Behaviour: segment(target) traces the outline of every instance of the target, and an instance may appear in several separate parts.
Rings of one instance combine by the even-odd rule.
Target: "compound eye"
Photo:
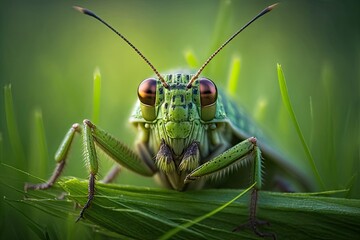
[[[153,78],[148,78],[141,82],[141,83],[138,88],[138,97],[141,103],[151,106],[155,106],[156,96],[156,92],[157,80]]]
[[[199,81],[200,96],[201,102],[201,106],[203,107],[211,105],[215,103],[217,99],[217,89],[215,84],[210,80],[206,78],[200,78]]]

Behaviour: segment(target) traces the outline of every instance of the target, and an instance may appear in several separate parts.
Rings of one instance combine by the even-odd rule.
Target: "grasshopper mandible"
[[[236,106],[219,91],[213,81],[200,75],[203,70],[218,53],[243,30],[257,19],[272,10],[276,4],[266,8],[241,28],[219,47],[205,62],[195,74],[185,73],[170,74],[162,76],[141,52],[128,40],[120,33],[99,17],[89,10],[79,7],[75,9],[98,20],[104,24],[119,36],[138,53],[156,74],[156,78],[149,78],[142,81],[138,88],[138,101],[130,122],[138,129],[138,138],[136,144],[136,151],[132,150],[107,132],[96,126],[89,120],[84,120],[82,124],[73,124],[61,144],[55,155],[57,165],[51,177],[46,183],[38,184],[26,184],[24,189],[46,189],[51,187],[62,173],[70,146],[76,133],[81,134],[84,147],[84,157],[90,172],[89,182],[88,199],[81,211],[77,221],[83,217],[84,213],[90,206],[95,194],[95,180],[98,170],[98,162],[95,144],[120,165],[144,176],[157,176],[166,187],[180,191],[191,189],[201,189],[206,183],[207,176],[222,176],[232,169],[251,163],[252,182],[256,183],[251,193],[250,216],[248,222],[239,226],[235,230],[241,229],[245,227],[251,228],[258,236],[275,238],[275,234],[262,232],[256,227],[266,222],[256,220],[256,205],[258,198],[258,192],[262,187],[262,154],[255,138],[257,132],[251,132],[245,127],[252,124],[248,118],[237,110]],[[263,153],[277,159],[278,164],[285,168],[293,175],[303,179],[296,170],[271,151],[271,149],[264,144]],[[103,181],[108,182],[112,181],[119,171],[120,167],[116,166],[108,174]]]

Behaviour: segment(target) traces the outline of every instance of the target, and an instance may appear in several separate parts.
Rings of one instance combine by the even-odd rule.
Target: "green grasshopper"
[[[75,123],[70,128],[55,155],[57,165],[51,177],[46,183],[38,184],[25,184],[25,189],[46,189],[51,187],[62,173],[69,150],[76,133],[81,134],[84,148],[84,157],[90,171],[88,195],[88,199],[81,211],[77,221],[82,218],[94,199],[95,189],[95,178],[98,172],[98,161],[95,144],[119,164],[109,172],[103,181],[110,182],[115,178],[120,169],[119,165],[145,176],[157,176],[166,187],[180,191],[204,188],[208,177],[217,177],[225,175],[232,170],[251,162],[251,167],[246,171],[251,171],[252,180],[255,184],[251,194],[250,215],[249,220],[235,229],[250,228],[259,236],[275,238],[275,234],[262,232],[257,227],[267,222],[256,220],[256,205],[258,198],[258,190],[262,189],[262,169],[263,163],[262,154],[254,136],[260,134],[256,129],[249,131],[252,121],[237,108],[234,103],[218,90],[214,82],[207,78],[200,76],[201,72],[218,53],[243,30],[257,19],[272,10],[276,4],[266,8],[257,15],[234,34],[212,54],[195,74],[183,73],[169,74],[162,76],[140,51],[128,40],[102,19],[89,10],[79,7],[75,9],[98,20],[104,24],[119,36],[138,53],[152,69],[157,77],[145,79],[138,87],[138,101],[130,122],[138,129],[138,137],[135,152],[107,132],[95,125],[89,120],[84,120],[82,124]],[[272,157],[274,163],[282,168],[295,178],[305,180],[300,183],[306,188],[305,178],[292,166],[275,153],[269,146],[265,145],[261,147],[265,155]]]

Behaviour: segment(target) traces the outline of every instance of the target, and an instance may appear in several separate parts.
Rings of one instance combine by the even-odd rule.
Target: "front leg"
[[[103,151],[115,161],[121,165],[135,172],[145,176],[151,176],[154,174],[153,167],[146,164],[146,162],[140,159],[138,155],[122,143],[108,133],[101,129],[97,127],[88,120],[84,120],[84,127],[83,138],[84,152],[85,162],[88,163],[90,175],[88,193],[88,199],[86,203],[81,211],[77,221],[82,218],[85,211],[90,205],[94,197],[95,191],[95,177],[97,173],[98,169],[98,163],[95,146],[95,142]]]
[[[74,123],[66,134],[57,151],[55,154],[55,160],[57,164],[53,173],[46,183],[36,184],[29,183],[25,183],[24,189],[26,193],[27,189],[43,190],[47,189],[53,186],[53,185],[61,174],[64,168],[66,161],[67,156],[73,141],[76,132],[77,133],[82,133],[82,129],[80,125],[81,124],[75,123],[75,125]]]
[[[246,227],[251,228],[257,236],[277,238],[274,233],[263,233],[258,230],[257,226],[267,224],[267,222],[256,220],[256,212],[258,196],[258,190],[260,190],[262,186],[262,163],[261,152],[256,143],[256,138],[252,137],[243,141],[198,167],[185,177],[185,183],[191,182],[203,177],[214,176],[221,176],[228,171],[235,167],[236,168],[245,164],[249,161],[253,161],[252,176],[252,180],[255,184],[251,196],[249,221],[233,230],[236,231]]]
[[[84,121],[83,138],[84,158],[87,165],[90,173],[88,191],[88,199],[86,203],[82,209],[79,216],[76,221],[76,222],[83,218],[83,215],[85,211],[90,205],[94,197],[95,191],[95,177],[98,171],[98,163],[96,151],[93,138],[91,131],[91,129],[86,120]]]
[[[97,127],[88,120],[84,120],[82,125],[78,124],[74,124],[67,133],[55,156],[55,160],[58,162],[53,174],[46,183],[36,184],[25,183],[25,190],[32,189],[48,189],[54,184],[63,171],[66,159],[75,134],[77,132],[82,134],[82,138],[84,150],[84,158],[90,174],[89,180],[88,199],[81,212],[77,221],[82,218],[85,211],[90,205],[95,195],[95,181],[98,170],[98,162],[95,144],[101,148],[107,155],[119,164],[139,174],[146,176],[152,176],[154,173],[156,168],[149,161],[144,160],[128,147],[105,131]]]

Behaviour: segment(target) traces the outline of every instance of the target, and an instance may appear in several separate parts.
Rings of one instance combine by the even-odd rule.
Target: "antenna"
[[[187,89],[191,87],[193,82],[198,78],[201,73],[208,64],[224,47],[230,42],[241,32],[246,28],[252,23],[259,18],[272,10],[278,3],[276,3],[267,7],[258,14],[251,20],[247,23],[235,33],[226,41],[209,57],[197,72],[191,79],[187,85]]]
[[[162,83],[165,88],[167,88],[169,87],[165,80],[164,79],[156,69],[150,62],[134,45],[126,38],[120,33],[111,26],[106,22],[102,19],[96,15],[96,14],[89,10],[78,6],[74,6],[74,9],[82,13],[92,17],[96,19],[105,25],[120,37],[131,47],[135,50],[138,55],[147,63],[157,76]]]

